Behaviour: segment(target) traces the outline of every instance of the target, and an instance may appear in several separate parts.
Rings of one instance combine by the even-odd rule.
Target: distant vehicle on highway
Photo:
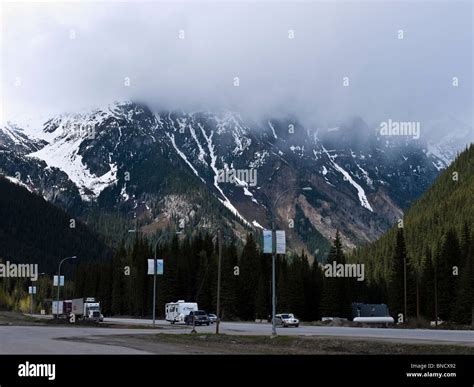
[[[178,323],[184,323],[186,316],[188,316],[190,312],[198,310],[198,304],[193,302],[186,302],[183,300],[178,300],[177,302],[171,303],[167,303],[165,306],[165,318],[167,322],[168,320],[171,324]]]
[[[79,298],[71,300],[72,306],[71,313],[75,315],[78,319],[91,320],[102,322],[103,318],[100,307],[100,303],[96,301],[94,297],[90,297],[85,299]]]
[[[205,311],[201,310],[196,310],[198,311],[191,311],[185,318],[185,323],[188,325],[205,325],[209,326],[210,325],[210,321],[209,317]]]
[[[296,318],[293,314],[289,313],[282,313],[284,314],[279,314],[275,315],[276,325],[278,325],[284,327],[291,327],[289,326],[299,327],[299,319]]]
[[[91,320],[95,321],[102,322],[104,317],[101,312],[100,302],[96,301],[93,297],[86,298],[79,298],[68,300],[52,301],[52,310],[53,314],[64,319],[69,319],[73,314],[77,320]]]
[[[211,324],[212,324],[217,321],[217,315],[213,314],[208,314],[209,319]]]

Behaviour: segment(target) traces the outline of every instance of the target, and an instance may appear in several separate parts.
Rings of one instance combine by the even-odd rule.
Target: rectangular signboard
[[[56,274],[53,279],[53,286],[58,286],[58,277]],[[60,286],[64,286],[64,276],[60,276]]]
[[[285,231],[279,230],[277,230],[276,233],[276,253],[279,254],[286,254],[286,246]]]
[[[52,314],[62,314],[63,312],[63,301],[53,301],[52,304]],[[58,305],[59,307],[59,312],[58,309]]]
[[[263,230],[263,253],[266,254],[271,254],[272,252],[272,231],[270,230]]]
[[[164,270],[164,266],[163,259],[156,259],[157,263],[156,270],[157,268],[156,274],[159,275],[163,275]],[[148,273],[149,275],[153,275],[154,273],[154,259],[148,259]]]

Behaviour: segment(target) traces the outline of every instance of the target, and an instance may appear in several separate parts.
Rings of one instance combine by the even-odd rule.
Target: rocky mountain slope
[[[287,230],[291,248],[307,248],[312,255],[322,253],[338,228],[345,246],[351,247],[377,238],[402,216],[404,208],[426,190],[450,160],[450,154],[411,138],[381,136],[358,117],[335,128],[306,128],[293,117],[252,122],[232,112],[185,112],[171,111],[153,112],[145,105],[127,102],[80,114],[66,114],[51,118],[41,126],[27,129],[10,124],[0,129],[0,167],[4,174],[28,187],[51,202],[93,223],[101,223],[101,217],[117,215],[147,232],[151,232],[175,222],[185,227],[208,228],[223,223],[242,236],[248,228],[260,229],[270,226],[271,216],[275,214],[279,227]],[[302,187],[312,187],[311,191],[296,190]]]

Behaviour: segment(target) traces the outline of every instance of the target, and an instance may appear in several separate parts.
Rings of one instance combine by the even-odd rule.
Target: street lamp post
[[[59,304],[60,290],[60,286],[61,280],[60,282],[61,275],[60,277],[61,266],[63,262],[69,259],[77,259],[77,256],[70,256],[72,257],[67,257],[61,260],[59,264],[58,271],[57,283],[58,287],[57,294],[57,312],[56,317],[59,318]]]
[[[220,314],[220,298],[221,276],[221,271],[222,249],[222,231],[221,227],[218,231],[218,268],[217,289],[217,293],[216,312],[217,316],[216,327],[216,334],[219,334]]]
[[[157,251],[158,245],[162,239],[166,236],[171,234],[175,234],[178,235],[183,233],[181,231],[175,232],[171,232],[171,231],[163,234],[159,237],[154,246],[154,270],[153,291],[153,327],[155,327],[156,319],[156,287],[157,265]]]
[[[276,222],[275,211],[276,205],[281,197],[286,193],[293,190],[311,191],[313,189],[310,187],[304,187],[300,188],[290,188],[284,191],[278,196],[273,205],[272,210],[272,336],[277,336],[275,319],[276,313]]]
[[[30,314],[32,317],[33,313],[33,304],[34,300],[33,295],[34,288],[33,281],[31,283],[31,293],[30,310]]]
[[[405,253],[404,260],[404,322],[407,322],[408,318],[407,320],[407,262],[406,255]]]

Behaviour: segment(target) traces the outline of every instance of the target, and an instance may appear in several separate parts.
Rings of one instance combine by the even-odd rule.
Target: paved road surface
[[[154,333],[149,329],[126,329],[104,328],[76,327],[57,327],[35,326],[0,326],[0,354],[146,354],[147,352],[141,351],[126,347],[84,343],[75,341],[61,340],[57,338],[101,335],[133,334],[146,333]]]
[[[389,339],[406,342],[422,342],[463,344],[474,346],[474,331],[469,331],[410,329],[376,328],[369,328],[306,326],[301,326],[298,328],[277,328],[277,333],[283,335],[330,336],[360,338]],[[220,326],[220,332],[230,334],[255,335],[269,335],[271,332],[271,325],[266,323],[223,322]],[[138,324],[151,325],[153,320],[139,319],[106,318],[105,321],[110,323],[125,324]],[[200,326],[196,327],[198,332],[207,333],[215,332],[215,326]],[[178,331],[169,329],[162,331],[168,333],[182,333],[183,330],[188,331],[192,328],[181,325],[176,325],[180,328]],[[170,328],[173,325],[163,320],[157,320],[156,325],[160,327],[166,327]]]
[[[85,327],[37,326],[0,326],[0,354],[143,354],[147,352],[119,345],[107,345],[101,344],[99,336],[127,334],[152,334],[156,332],[173,334],[190,333],[191,327],[181,325],[172,325],[162,320],[157,320],[156,324],[159,329],[144,329]],[[474,346],[474,331],[395,329],[336,327],[304,326],[297,328],[278,328],[278,335],[296,335],[369,339],[390,340],[400,342],[423,343],[458,344]],[[221,333],[248,335],[269,335],[271,331],[271,324],[232,322],[223,322],[221,326]],[[152,320],[111,318],[106,318],[104,322],[118,324],[151,326]],[[158,353],[174,353],[176,348],[167,344],[159,344]],[[195,327],[199,333],[210,333],[215,332],[215,325]],[[61,339],[72,337],[88,337],[88,343]]]

